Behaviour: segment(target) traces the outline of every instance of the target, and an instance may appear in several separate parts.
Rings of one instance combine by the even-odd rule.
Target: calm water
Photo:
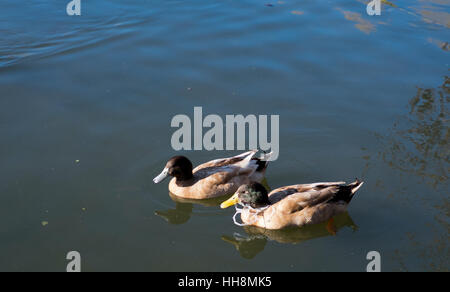
[[[1,0],[0,20],[0,271],[65,271],[67,252],[74,250],[81,252],[83,271],[364,271],[367,265],[366,254],[373,249],[381,253],[383,271],[449,270],[449,111],[450,87],[449,70],[450,0],[393,0],[394,5],[383,5],[381,17],[368,17],[365,11],[365,1],[348,0],[326,1],[253,1],[239,0],[205,1],[82,1],[82,17],[68,17],[65,12],[66,1],[26,1]],[[182,113],[193,117],[193,106],[203,106],[204,114],[280,114],[280,159],[269,166],[266,182],[272,187],[304,182],[363,179],[366,183],[350,206],[348,213],[336,218],[337,236],[330,236],[324,225],[275,232],[234,226],[231,220],[234,210],[221,210],[214,200],[197,204],[173,201],[168,195],[167,182],[155,186],[150,180],[160,172],[167,159],[177,153],[170,146],[172,116]],[[184,152],[195,164],[240,152]]]

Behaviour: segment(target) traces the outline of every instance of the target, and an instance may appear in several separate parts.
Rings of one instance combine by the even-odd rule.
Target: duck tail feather
[[[339,186],[336,193],[332,199],[331,198],[330,202],[344,202],[347,204],[349,204],[357,190],[363,185],[363,182],[357,179],[356,181],[347,185],[343,185]]]
[[[247,163],[251,161],[256,154],[257,152],[256,150],[252,150],[252,151],[247,152],[247,156],[242,160]]]
[[[268,153],[264,151],[262,151],[263,153],[258,157],[253,159],[257,160],[258,167],[256,171],[260,171],[258,172],[264,171],[267,167],[268,166],[270,157],[273,156],[273,152]]]
[[[269,152],[270,153],[263,152],[259,158],[259,160],[266,161],[268,161],[273,155],[274,154],[273,151]]]
[[[243,160],[248,158],[248,156],[249,156],[253,157],[256,153],[258,151],[254,150],[250,150],[252,151],[248,151],[235,156],[232,158],[239,158],[243,159]]]
[[[356,181],[348,185],[349,186],[351,190],[351,194],[353,195],[361,188],[364,183],[365,182],[358,180],[360,179],[356,179]]]
[[[256,164],[254,160],[255,160],[254,156],[256,155],[257,151],[250,151],[243,154],[239,155],[239,156],[242,160],[235,164],[236,165],[244,169],[251,168],[255,167]],[[245,156],[243,155],[245,154]]]

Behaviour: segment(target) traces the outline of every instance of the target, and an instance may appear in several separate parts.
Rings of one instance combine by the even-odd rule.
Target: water
[[[82,1],[82,17],[70,17],[65,14],[65,1],[27,1],[2,0],[0,16],[0,215],[0,271],[65,271],[67,252],[74,250],[81,252],[82,271],[365,271],[367,263],[366,254],[373,249],[381,253],[383,271],[449,270],[449,134],[448,109],[450,86],[449,74],[450,4],[448,0],[392,1],[396,6],[383,5],[381,17],[369,17],[365,12],[365,1],[245,1],[241,0],[203,1]],[[203,106],[204,114],[280,114],[280,158],[267,170],[267,182],[272,188],[294,183],[362,179],[366,182],[345,214],[336,219],[338,231],[333,237],[323,224],[306,228],[272,232],[235,226],[232,221],[233,210],[221,210],[215,200],[201,203],[176,202],[169,197],[166,182],[155,186],[150,180],[160,172],[167,159],[177,153],[170,148],[170,119],[177,114],[193,115],[193,106]],[[240,152],[183,151],[195,164]]]

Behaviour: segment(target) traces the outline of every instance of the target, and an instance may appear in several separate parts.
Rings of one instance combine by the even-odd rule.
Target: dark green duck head
[[[250,184],[240,186],[236,193],[229,199],[221,204],[221,208],[227,208],[234,205],[239,203],[245,206],[249,206],[253,208],[257,208],[264,207],[270,204],[267,191],[263,185],[259,183],[255,182]]]

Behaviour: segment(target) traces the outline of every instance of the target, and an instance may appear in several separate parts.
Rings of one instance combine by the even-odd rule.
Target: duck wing
[[[210,169],[208,171],[213,171],[220,168],[227,169],[227,168],[234,169],[241,169],[244,173],[247,172],[252,173],[258,169],[258,160],[253,158],[258,151],[254,150],[253,151],[249,151],[233,157],[213,160],[202,164],[196,167],[193,171],[194,173],[200,170]]]
[[[343,202],[348,204],[356,191],[360,188],[363,183],[357,180],[355,182],[345,186],[345,182],[331,182],[308,184],[294,185],[280,188],[273,191],[269,194],[269,200],[274,205],[278,205],[277,209],[287,213],[293,213],[308,207],[314,207],[324,203],[332,203]]]
[[[272,204],[274,204],[280,201],[293,194],[300,194],[304,193],[303,201],[308,198],[308,192],[312,191],[313,192],[322,190],[330,187],[332,188],[341,185],[345,184],[345,182],[319,182],[321,183],[305,184],[300,184],[282,187],[276,189],[269,193],[269,199]]]

